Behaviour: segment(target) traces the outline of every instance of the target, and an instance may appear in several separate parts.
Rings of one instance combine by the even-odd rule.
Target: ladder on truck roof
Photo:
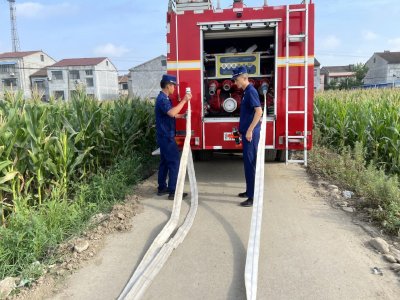
[[[309,31],[309,7],[308,0],[306,0],[302,3],[305,4],[305,8],[297,9],[290,9],[290,5],[287,5],[286,20],[286,109],[285,139],[286,147],[286,166],[290,163],[303,163],[307,167],[307,140],[308,130],[307,126],[308,116],[308,52],[309,43],[308,45]],[[305,34],[295,35],[291,35],[289,29],[290,14],[297,12],[305,12]],[[304,64],[305,80],[304,86],[289,86],[289,72],[291,64]],[[289,110],[289,90],[298,90],[303,88],[305,97],[304,100],[304,111],[293,111]],[[289,136],[289,116],[293,114],[304,114],[304,130],[300,136]],[[289,139],[303,139],[304,143],[304,160],[289,160]],[[290,62],[290,44],[294,42],[305,42],[305,48],[304,61],[298,62]]]
[[[212,0],[175,0],[176,6],[176,11],[180,11],[199,10],[207,10],[212,9],[213,5],[213,4]]]

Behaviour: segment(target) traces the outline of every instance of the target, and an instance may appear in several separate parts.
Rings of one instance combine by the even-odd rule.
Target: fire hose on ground
[[[190,148],[191,130],[191,105],[188,101],[187,125],[186,136],[182,153],[173,207],[171,216],[168,222],[153,242],[142,260],[117,300],[138,300],[142,298],[145,292],[161,269],[174,249],[176,249],[183,241],[192,226],[198,207],[198,191],[194,168],[192,153]],[[257,291],[259,251],[263,201],[264,179],[265,136],[266,134],[266,96],[267,90],[264,88],[264,111],[258,148],[257,157],[255,188],[253,204],[253,209],[247,254],[245,272],[245,280],[247,300],[255,300]],[[178,223],[181,209],[183,191],[186,173],[187,169],[191,191],[191,199],[190,208],[184,222],[175,235],[170,240],[170,238]]]

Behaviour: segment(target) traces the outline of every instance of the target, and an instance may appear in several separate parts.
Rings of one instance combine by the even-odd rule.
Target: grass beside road
[[[400,185],[398,175],[400,171],[400,90],[374,90],[336,91],[316,94],[315,101],[314,126],[314,148],[310,154],[309,168],[314,173],[319,174],[331,180],[338,182],[344,187],[367,199],[362,205],[368,209],[372,220],[376,221],[387,233],[398,236],[400,232]]]
[[[44,262],[51,259],[52,250],[60,243],[84,229],[88,221],[94,214],[109,211],[114,204],[121,201],[132,191],[132,187],[155,170],[156,159],[150,156],[156,145],[154,108],[150,103],[136,99],[120,99],[115,101],[99,102],[87,97],[84,90],[80,90],[70,103],[54,99],[48,104],[40,102],[37,94],[32,100],[24,100],[21,94],[13,94],[7,93],[5,99],[0,99],[0,190],[1,194],[0,211],[1,218],[0,237],[0,280],[7,276],[27,278],[35,276],[35,268],[30,265],[36,261]]]

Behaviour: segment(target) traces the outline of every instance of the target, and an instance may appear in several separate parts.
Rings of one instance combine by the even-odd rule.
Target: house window
[[[10,64],[8,65],[0,65],[0,73],[15,73],[15,64]]]
[[[128,84],[123,84],[123,90],[128,90]]]
[[[374,58],[374,65],[376,62],[376,58]]]
[[[15,78],[11,78],[7,79],[4,79],[3,82],[4,86],[9,87],[17,87],[17,79]]]
[[[161,63],[163,67],[166,67],[167,65],[167,61],[165,60],[161,60]]]
[[[80,75],[78,70],[72,70],[74,71],[70,71],[70,79],[73,80],[80,79]]]
[[[86,76],[93,76],[93,71],[91,70],[86,70]]]
[[[106,60],[106,65],[109,66],[109,62],[107,61]]]
[[[42,63],[43,61],[44,63],[44,55],[40,55]]]
[[[86,83],[87,87],[93,87],[94,85],[94,83],[93,78],[86,78]]]
[[[44,82],[45,81],[34,81],[34,89],[43,90],[45,89]]]
[[[316,68],[314,71],[314,77],[315,75],[316,77],[318,72]]]
[[[57,80],[63,80],[63,75],[62,71],[52,71],[52,79]]]
[[[57,100],[61,98],[61,100],[62,100],[66,99],[64,97],[64,91],[55,91],[54,96],[55,94],[55,97]]]

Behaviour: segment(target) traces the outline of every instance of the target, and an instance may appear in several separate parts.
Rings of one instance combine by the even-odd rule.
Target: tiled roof
[[[377,54],[384,59],[390,64],[393,63],[400,63],[400,52],[379,52],[375,54]]]
[[[324,67],[322,68],[326,70],[330,73],[337,73],[352,72],[349,65],[345,66],[332,66]]]
[[[104,61],[104,60],[108,58],[105,57],[102,57],[98,58],[80,58],[68,59],[64,59],[58,62],[53,65],[50,66],[52,67],[60,67],[79,66],[90,66],[97,65]]]
[[[44,68],[43,68],[31,75],[29,76],[32,77],[47,77],[47,67],[46,67]]]
[[[128,75],[126,74],[127,75],[119,76],[118,75],[119,83],[128,83]]]
[[[41,52],[40,50],[38,51],[34,51],[16,52],[8,52],[1,54],[0,53],[0,58],[20,58],[28,56],[36,53]]]

